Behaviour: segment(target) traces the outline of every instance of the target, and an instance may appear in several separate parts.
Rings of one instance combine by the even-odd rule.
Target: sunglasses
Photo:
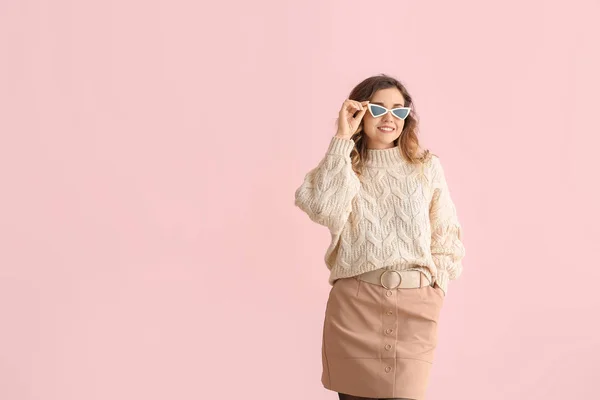
[[[408,115],[410,111],[410,107],[404,107],[394,108],[390,110],[382,106],[370,103],[369,102],[368,107],[371,114],[374,118],[380,117],[390,112],[397,118],[404,120]]]

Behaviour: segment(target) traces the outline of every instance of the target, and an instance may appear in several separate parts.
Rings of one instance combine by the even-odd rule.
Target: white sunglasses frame
[[[411,108],[409,107],[399,107],[391,109],[387,109],[387,108],[378,104],[375,104],[369,103],[368,106],[369,111],[374,118],[378,118],[383,116],[389,112],[395,117],[401,120],[405,120],[408,116],[410,113]],[[372,106],[380,107],[386,110],[385,113],[381,114],[382,115],[375,116],[372,109]],[[404,110],[408,110],[408,112],[405,118],[401,118],[394,114],[392,111],[396,110],[400,110],[400,109]]]

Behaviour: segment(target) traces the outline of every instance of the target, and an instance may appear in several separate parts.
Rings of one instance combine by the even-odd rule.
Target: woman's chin
[[[377,141],[381,143],[388,144],[392,143],[396,140],[398,139],[399,135],[392,134],[394,135],[388,134],[378,134],[377,137]]]

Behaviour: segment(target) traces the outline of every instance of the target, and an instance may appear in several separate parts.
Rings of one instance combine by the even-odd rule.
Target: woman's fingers
[[[360,102],[352,100],[351,100],[353,107],[354,110],[357,111],[363,111],[367,109],[366,105],[367,106],[369,102],[370,101],[364,101]]]
[[[345,99],[339,112],[338,131],[345,135],[351,135],[356,131],[364,115],[367,110],[369,101],[358,101],[349,99]]]
[[[354,118],[357,124],[361,121],[364,115],[367,110],[366,107],[359,112],[355,118]]]
[[[363,102],[359,102],[354,100],[346,99],[343,104],[342,106],[342,110],[344,110],[353,111],[351,110],[357,111],[361,110],[365,107],[362,105],[366,105],[369,101]]]

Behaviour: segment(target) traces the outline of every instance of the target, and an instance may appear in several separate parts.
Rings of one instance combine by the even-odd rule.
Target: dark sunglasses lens
[[[395,116],[401,119],[405,119],[408,115],[409,114],[409,110],[405,109],[396,109],[391,112],[395,115]]]
[[[377,117],[381,115],[385,114],[386,110],[385,108],[377,105],[371,105],[371,107],[372,113],[374,117]]]

